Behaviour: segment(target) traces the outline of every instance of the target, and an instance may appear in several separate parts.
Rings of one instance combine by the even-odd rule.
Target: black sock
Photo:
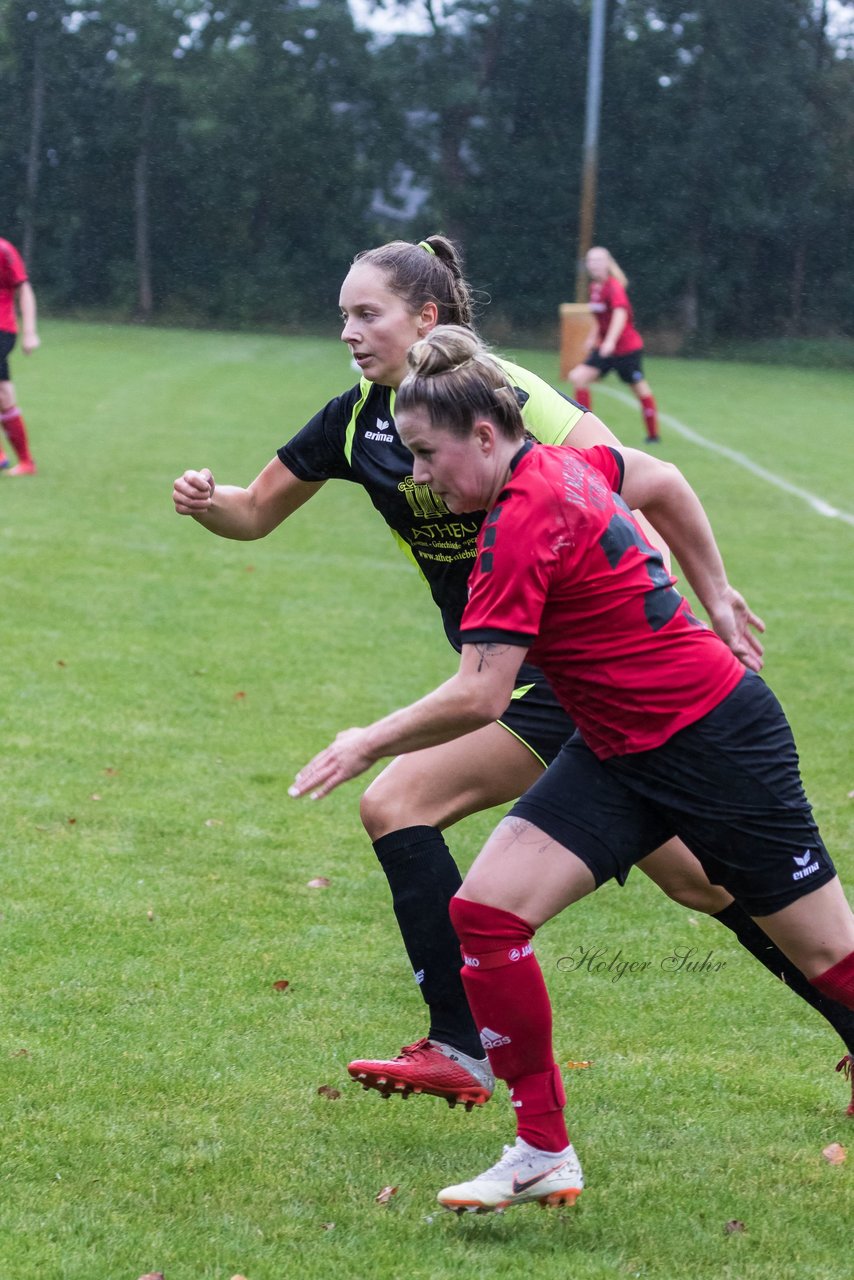
[[[449,902],[461,885],[461,877],[441,832],[435,827],[423,825],[409,827],[392,832],[375,841],[373,847],[389,882],[395,913],[416,980],[430,1012],[429,1038],[448,1044],[472,1057],[483,1058],[483,1050],[465,995],[460,975],[461,962],[459,941],[449,919]]]
[[[844,1042],[849,1053],[854,1055],[854,1012],[843,1005],[821,994],[740,906],[735,902],[712,917],[735,933],[739,942],[767,968],[822,1015],[836,1031]]]

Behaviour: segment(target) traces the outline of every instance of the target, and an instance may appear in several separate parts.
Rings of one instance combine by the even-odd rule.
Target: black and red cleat
[[[347,1066],[351,1078],[365,1088],[378,1090],[383,1097],[398,1096],[406,1098],[412,1094],[424,1094],[445,1098],[451,1108],[462,1103],[468,1111],[487,1102],[492,1095],[495,1080],[487,1059],[474,1059],[447,1045],[423,1038],[408,1046],[404,1046],[396,1058],[375,1060],[355,1060]]]

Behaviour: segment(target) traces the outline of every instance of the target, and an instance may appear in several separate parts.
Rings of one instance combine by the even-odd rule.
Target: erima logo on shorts
[[[510,1037],[493,1031],[485,1027],[480,1034],[480,1039],[483,1046],[487,1051],[503,1046],[510,1045],[512,1042]]]
[[[819,860],[809,848],[802,856],[794,855],[793,856],[798,869],[792,873],[792,880],[799,881],[816,872],[819,868]]]
[[[480,961],[478,957],[475,957],[464,955],[464,964],[469,967],[476,968],[480,967]]]
[[[416,984],[420,985],[423,984],[425,977],[425,972],[423,968],[417,971],[413,971]]]
[[[393,442],[394,437],[391,433],[390,422],[377,418],[375,431],[365,431],[365,438],[371,440],[375,440],[388,443]]]

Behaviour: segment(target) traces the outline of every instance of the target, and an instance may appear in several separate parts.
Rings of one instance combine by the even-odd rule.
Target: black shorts
[[[751,916],[769,915],[833,879],[836,871],[822,841],[801,783],[796,747],[787,720],[774,695],[756,674],[748,672],[717,708],[654,750],[599,761],[576,733],[547,772],[514,806],[510,814],[527,820],[580,857],[590,869],[598,885],[614,877],[622,884],[633,864],[678,834],[701,862],[711,882],[723,885]]]
[[[0,382],[11,381],[8,361],[8,357],[15,346],[17,334],[6,331],[0,331]]]
[[[642,349],[622,356],[601,357],[597,347],[584,358],[583,363],[597,369],[603,378],[612,370],[616,371],[621,381],[627,384],[634,384],[643,380],[644,374],[642,368]]]
[[[520,669],[511,703],[498,722],[521,741],[547,768],[556,757],[564,744],[575,732],[574,722],[558,701],[543,674],[537,668],[524,663]]]

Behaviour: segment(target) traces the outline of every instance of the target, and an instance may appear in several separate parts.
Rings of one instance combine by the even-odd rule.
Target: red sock
[[[592,406],[591,395],[589,388],[574,388],[573,397],[574,400],[585,409],[590,410]]]
[[[534,931],[525,920],[507,911],[454,897],[450,905],[450,918],[460,939],[463,956],[462,980],[472,1012],[495,1075],[507,1081],[515,1110],[519,1137],[543,1151],[562,1151],[569,1143],[563,1112],[566,1097],[552,1047],[552,1018],[550,1002],[541,971],[530,944]]]
[[[651,393],[640,397],[643,418],[645,425],[648,439],[659,439],[656,403]]]
[[[850,1009],[854,1009],[854,950],[839,962],[810,981],[822,994]]]
[[[0,414],[0,421],[7,437],[18,457],[19,462],[31,464],[33,460],[29,448],[26,429],[22,416],[16,405]]]

